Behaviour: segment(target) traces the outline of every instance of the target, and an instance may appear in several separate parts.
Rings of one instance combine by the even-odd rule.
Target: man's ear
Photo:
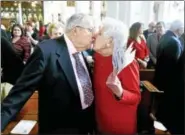
[[[75,27],[70,31],[72,32],[75,37],[77,34],[78,29]]]

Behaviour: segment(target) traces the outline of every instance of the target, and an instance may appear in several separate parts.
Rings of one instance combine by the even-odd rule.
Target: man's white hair
[[[79,13],[75,14],[70,17],[69,18],[66,23],[65,28],[65,32],[69,32],[70,31],[75,27],[79,26],[85,28],[90,28],[94,27],[93,23],[93,19],[92,16],[91,16],[87,14],[82,13]]]
[[[176,20],[172,22],[170,26],[170,30],[173,31],[178,31],[176,30],[180,29],[184,28],[184,26],[183,22],[179,20]]]

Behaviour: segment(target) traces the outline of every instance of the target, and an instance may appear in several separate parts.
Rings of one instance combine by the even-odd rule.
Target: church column
[[[125,25],[126,24],[129,28],[130,25],[131,19],[131,9],[130,11],[131,7],[131,2],[129,1],[119,1],[119,8],[120,6],[119,15],[119,20],[123,21]]]
[[[145,9],[143,10],[142,11],[142,21],[143,19],[142,23],[143,22],[145,27],[147,28],[149,23],[153,21],[155,21],[154,10],[154,1],[143,1],[142,4],[143,7],[146,7],[142,9]]]
[[[90,2],[88,1],[75,1],[75,9],[76,13],[85,13],[89,14],[90,12],[89,8],[90,4]]]
[[[106,16],[111,17],[117,19],[119,19],[119,1],[106,1],[107,3],[107,11]]]
[[[95,23],[95,27],[97,27],[98,28],[100,24],[101,20],[101,11],[102,1],[92,1],[92,8],[91,15],[93,16]]]
[[[169,2],[167,1],[161,1],[159,5],[158,17],[158,21],[165,21],[166,18],[170,16],[167,16],[170,14],[166,12],[169,10],[167,10],[169,6],[170,0]]]
[[[44,20],[44,24],[46,24],[52,21],[52,17],[53,11],[52,13],[53,9],[52,10],[53,6],[53,1],[43,1],[43,12]],[[49,11],[51,12],[48,12]]]
[[[18,20],[19,24],[21,24],[22,26],[23,22],[22,15],[23,17],[22,12],[22,2],[20,2],[22,1],[18,2]]]

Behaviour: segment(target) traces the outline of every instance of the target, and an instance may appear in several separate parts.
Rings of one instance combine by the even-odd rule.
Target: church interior
[[[81,13],[90,15],[95,19],[95,23],[98,27],[104,18],[110,17],[123,22],[130,30],[135,22],[141,22],[143,31],[143,35],[148,49],[148,56],[150,60],[144,60],[148,65],[144,68],[140,68],[139,71],[140,90],[141,98],[137,110],[137,134],[173,134],[180,133],[175,129],[171,129],[163,130],[164,124],[169,125],[168,124],[161,122],[162,126],[157,125],[163,129],[156,128],[157,117],[161,102],[166,102],[172,105],[175,101],[172,97],[173,103],[163,94],[170,88],[161,84],[163,83],[172,87],[175,88],[171,95],[176,96],[176,93],[181,93],[179,91],[185,87],[180,87],[180,81],[184,86],[184,64],[178,65],[180,67],[175,66],[178,60],[172,64],[163,61],[163,67],[158,68],[160,63],[157,56],[153,59],[152,51],[154,49],[157,54],[156,48],[152,45],[155,39],[150,39],[150,34],[157,33],[158,29],[164,28],[163,34],[169,30],[171,30],[172,24],[175,20],[182,23],[183,31],[180,36],[175,37],[182,46],[184,46],[184,1],[35,1],[31,0],[25,1],[5,1],[1,0],[1,41],[2,41],[2,29],[7,33],[8,39],[16,48],[19,44],[15,43],[12,34],[15,29],[21,27],[26,30],[29,26],[35,30],[33,33],[39,36],[32,36],[31,45],[32,45],[31,50],[28,54],[20,52],[20,48],[17,48],[16,54],[20,55],[21,53],[27,56],[20,56],[23,60],[22,63],[27,63],[31,64],[28,57],[32,57],[31,53],[34,53],[34,47],[44,40],[52,39],[50,35],[48,36],[50,29],[55,28],[59,30],[64,25],[67,23],[67,19],[74,14]],[[13,129],[23,120],[34,121],[36,122],[31,126],[26,126],[29,130],[26,134],[34,135],[39,134],[39,100],[42,96],[39,96],[39,88],[34,90],[34,93],[29,98],[16,116],[11,121],[1,133],[4,135],[14,133]],[[4,100],[8,97],[11,90],[16,85],[16,81],[12,83],[7,81],[5,75],[5,68],[7,67],[1,65],[1,106],[5,105]],[[159,79],[164,77],[159,77],[158,81],[156,81],[156,76],[161,73],[168,79],[173,75],[173,80],[166,83],[164,82],[168,80]],[[174,123],[170,125],[181,125],[178,127],[184,127],[184,123],[177,124],[174,118],[170,117],[169,123]],[[175,106],[185,107],[179,100]],[[184,116],[178,116],[173,109],[174,114],[173,115],[184,120]],[[2,61],[6,61],[5,55],[1,49],[1,55],[5,60],[1,59]],[[156,44],[162,43],[162,34],[159,40]],[[163,111],[164,115],[168,116],[168,112]],[[167,54],[163,49],[166,57],[170,58],[173,56],[166,56]],[[179,55],[179,63],[181,63],[181,55]],[[5,106],[0,111],[6,111]],[[173,61],[166,58],[166,61]],[[53,114],[49,117],[56,117]],[[162,70],[165,65],[166,70]],[[176,110],[176,112],[180,112],[182,110]],[[1,42],[1,48],[4,43]],[[89,56],[93,57],[89,52]],[[167,88],[164,92],[163,88]],[[182,52],[183,58],[184,54],[182,50]],[[15,74],[11,73],[10,76]],[[123,113],[123,117],[126,117]],[[179,26],[173,25],[177,27]],[[172,47],[171,43],[169,43]],[[179,87],[175,86],[179,85]],[[110,120],[114,118],[110,118]]]

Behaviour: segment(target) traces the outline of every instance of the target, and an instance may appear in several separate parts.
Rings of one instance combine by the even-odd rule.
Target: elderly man
[[[147,44],[150,52],[150,62],[148,63],[148,67],[151,67],[155,65],[156,63],[156,54],[157,46],[159,42],[160,39],[165,32],[165,26],[164,22],[158,22],[156,25],[156,33],[154,33],[148,36],[147,40]]]
[[[92,42],[93,30],[93,22],[92,18],[88,15],[82,14],[76,14],[71,16],[68,20],[66,24],[65,34],[59,38],[50,40],[44,41],[37,46],[34,52],[28,61],[25,69],[22,75],[19,79],[16,84],[12,89],[8,96],[4,100],[1,105],[1,127],[3,131],[7,125],[16,115],[36,89],[38,90],[39,94],[39,133],[44,134],[86,134],[92,131],[94,118],[93,117],[93,100],[94,98],[90,76],[91,76],[88,71],[88,68],[81,53],[80,52],[85,50],[89,48]]]
[[[155,24],[156,26],[155,22],[151,22],[150,24],[149,22],[148,29],[143,32],[144,35],[146,40],[147,40],[148,36],[153,33],[155,32]]]
[[[154,82],[158,89],[164,91],[164,93],[159,103],[158,111],[157,112],[156,116],[159,122],[163,123],[165,127],[169,130],[170,133],[175,134],[184,134],[184,96],[183,67],[183,49],[181,44],[179,38],[182,34],[184,31],[184,25],[181,21],[177,20],[173,22],[172,23],[170,29],[170,30],[165,33],[159,42],[159,44],[157,52],[157,62],[155,72]]]

